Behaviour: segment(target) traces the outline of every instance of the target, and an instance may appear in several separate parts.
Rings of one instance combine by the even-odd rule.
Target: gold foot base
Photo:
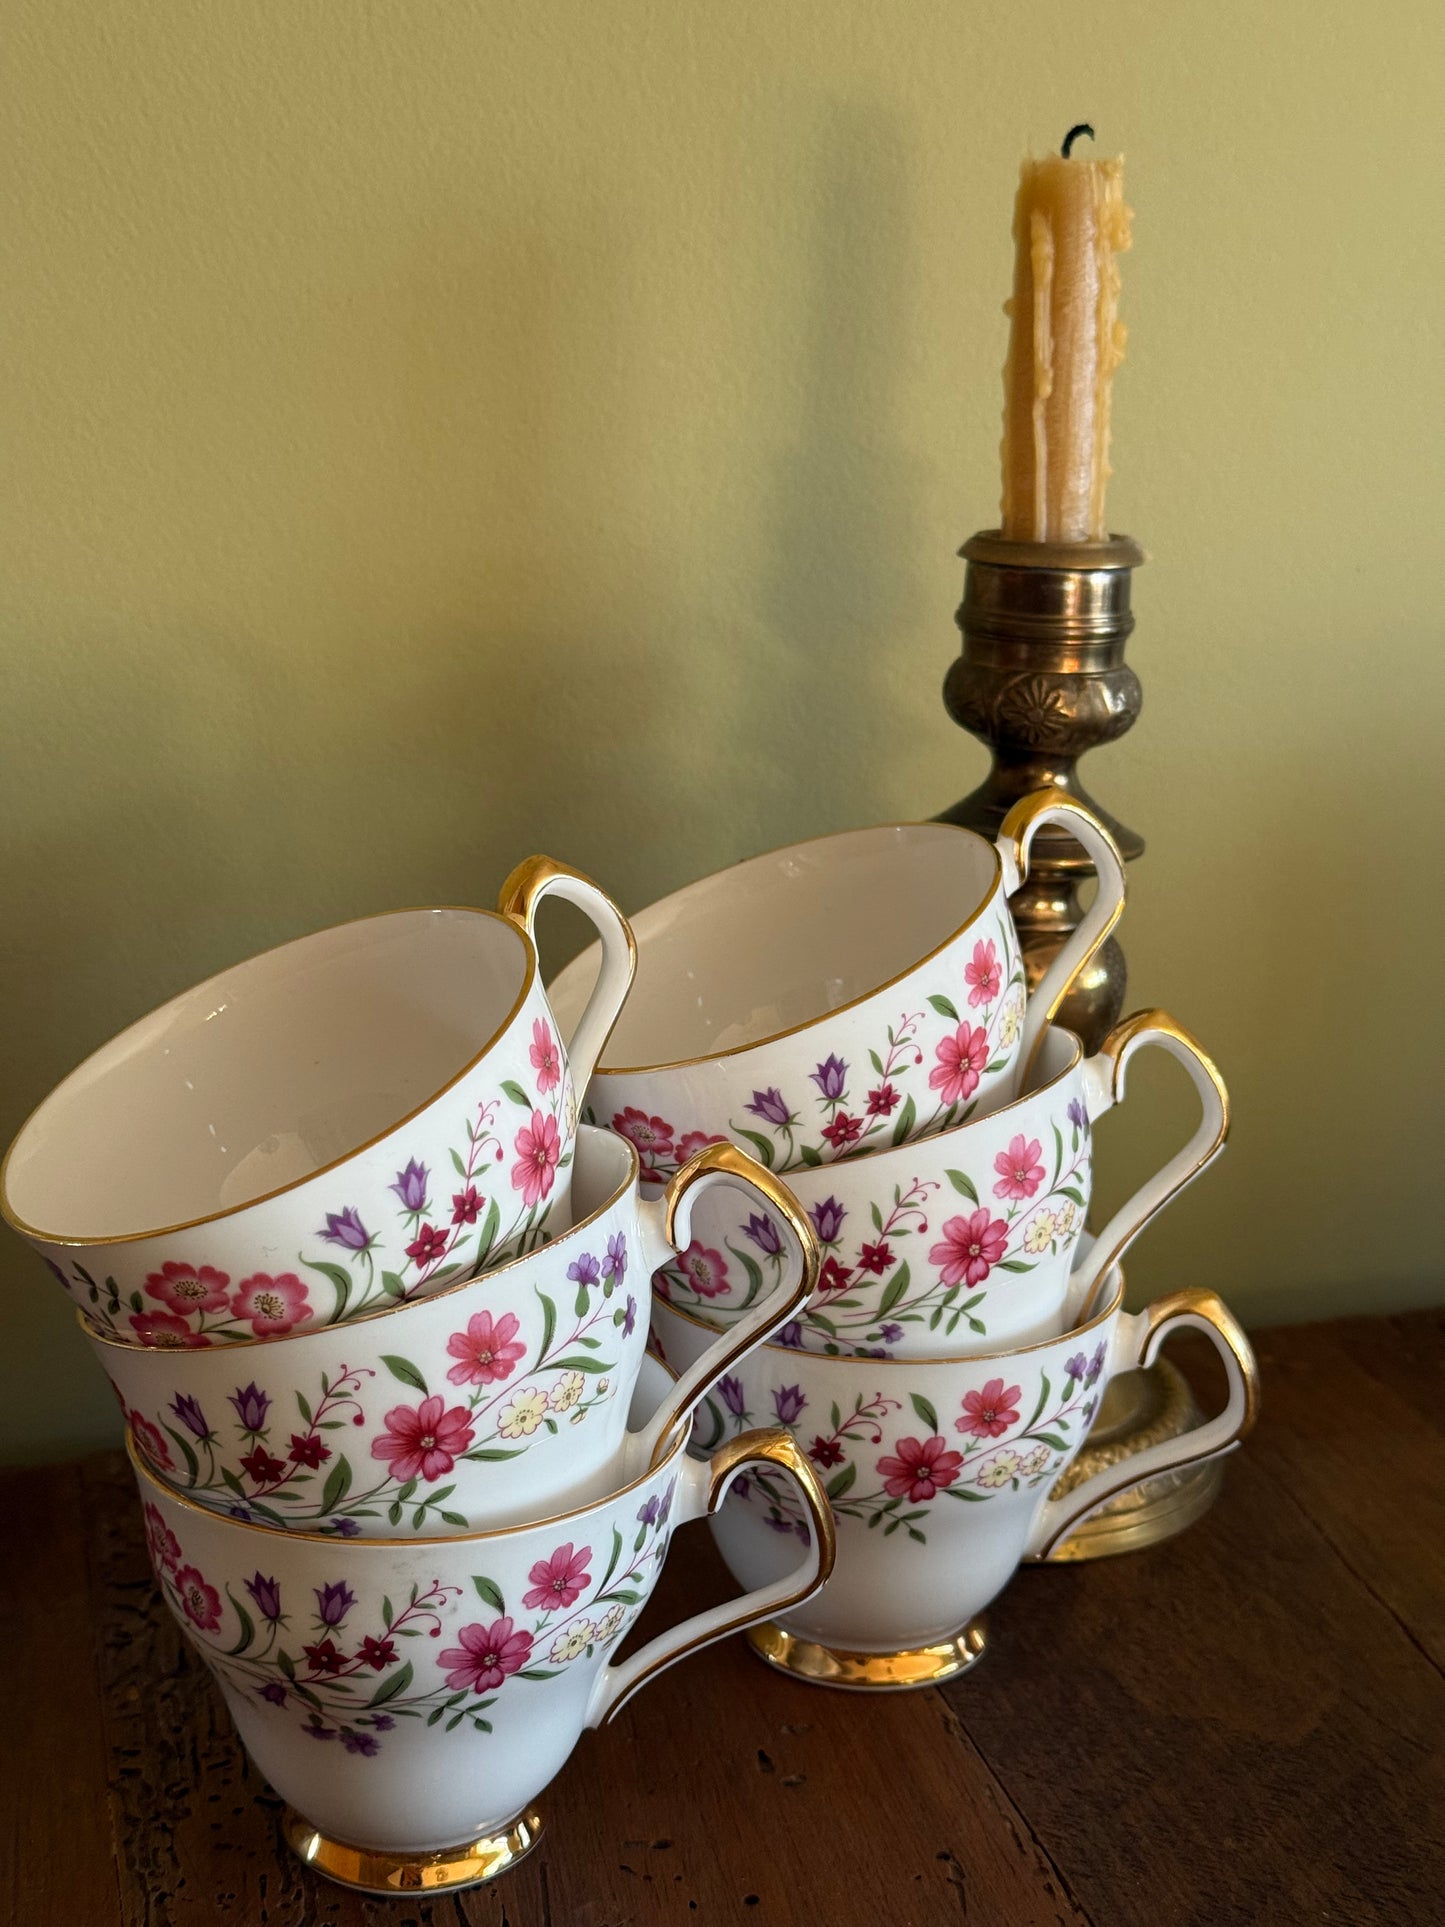
[[[1098,1471],[1122,1465],[1146,1447],[1178,1437],[1200,1422],[1200,1414],[1186,1379],[1165,1359],[1146,1370],[1124,1373],[1111,1382],[1084,1448],[1054,1489],[1052,1497],[1062,1497]],[[1223,1478],[1222,1460],[1155,1478],[1114,1498],[1093,1515],[1053,1552],[1047,1563],[1073,1562],[1106,1557],[1160,1543],[1182,1532],[1206,1512],[1219,1492]]]
[[[794,1637],[770,1621],[754,1627],[745,1636],[755,1652],[771,1666],[810,1683],[852,1691],[900,1691],[934,1685],[962,1674],[976,1664],[985,1651],[987,1637],[984,1619],[978,1616],[950,1640],[920,1648],[890,1653],[854,1652],[830,1648]]]
[[[493,1879],[519,1861],[535,1845],[543,1826],[536,1812],[527,1811],[506,1830],[435,1852],[410,1854],[365,1849],[325,1836],[294,1809],[287,1808],[282,1821],[285,1841],[304,1863],[340,1886],[380,1896],[456,1891]]]

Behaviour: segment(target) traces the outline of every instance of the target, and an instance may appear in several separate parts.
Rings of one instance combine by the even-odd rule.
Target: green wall
[[[941,710],[965,535],[995,519],[1011,200],[1019,157],[1086,116],[1127,160],[1136,245],[1123,264],[1130,356],[1118,380],[1111,518],[1154,555],[1136,583],[1142,722],[1091,765],[1095,791],[1149,839],[1124,928],[1135,1002],[1166,1002],[1218,1055],[1238,1118],[1229,1156],[1137,1249],[1135,1293],[1210,1282],[1256,1322],[1442,1298],[1432,1159],[1440,1141],[1437,864],[1442,698],[1442,237],[1438,99],[1445,17],[1435,0],[939,4],[294,0],[11,0],[0,80],[2,730],[3,1132],[77,1059],[141,1009],[230,960],[309,927],[396,903],[488,899],[516,857],[543,848],[583,865],[632,906],[752,849],[851,823],[933,812],[977,781],[985,758]],[[111,1435],[111,1400],[40,1263],[4,1234],[0,1454],[44,1457]],[[1127,1112],[1101,1130],[1107,1203],[1190,1121],[1169,1069],[1140,1063]]]

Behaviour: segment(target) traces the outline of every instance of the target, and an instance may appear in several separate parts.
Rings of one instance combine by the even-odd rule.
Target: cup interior
[[[305,1180],[407,1120],[460,1076],[502,1032],[531,982],[535,955],[520,929],[481,910],[443,908],[395,912],[331,928],[264,953],[209,979],[138,1021],[82,1063],[32,1114],[9,1152],[3,1179],[4,1211],[22,1230],[58,1240],[133,1237],[222,1214]]]
[[[757,857],[709,876],[654,904],[631,920],[639,954],[635,984],[601,1059],[600,1069],[653,1066],[744,1049],[853,1003],[913,967],[970,921],[982,907],[998,873],[997,852],[986,840],[948,824],[891,824],[819,838]],[[564,1027],[576,1022],[596,972],[599,953],[594,946],[560,974],[548,993]]]

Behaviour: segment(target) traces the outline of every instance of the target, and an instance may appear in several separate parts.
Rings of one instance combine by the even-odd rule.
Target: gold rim
[[[639,1181],[640,1165],[635,1146],[622,1136],[595,1125],[579,1125],[579,1132],[584,1130],[624,1146],[630,1167],[626,1176],[599,1205],[541,1247],[507,1260],[504,1264],[458,1280],[427,1296],[393,1301],[347,1319],[320,1326],[227,1345],[203,1348],[221,1354],[244,1352],[258,1345],[272,1347],[347,1331],[424,1304],[440,1303],[483,1280],[504,1279],[516,1268],[562,1246],[576,1234],[594,1225]],[[98,1328],[78,1306],[75,1315],[88,1339],[126,1352],[175,1355],[191,1348],[136,1344]]]
[[[515,1022],[536,982],[538,959],[535,943],[516,921],[499,912],[460,905],[408,907],[344,921],[264,949],[187,988],[144,1013],[76,1065],[28,1114],[0,1161],[0,1216],[22,1235],[66,1250],[130,1244],[176,1235],[217,1224],[297,1190],[369,1151],[410,1123],[456,1087],[498,1044]],[[303,1176],[231,1207],[167,1226],[101,1236],[67,1237],[33,1227],[12,1210],[7,1196],[10,1161],[34,1120],[89,1063],[172,1006],[194,996],[222,978],[291,947],[303,945],[347,929],[395,918],[439,913],[484,917],[504,928],[524,945],[525,972],[522,987],[508,1014],[489,1038],[455,1074],[424,1100],[372,1137]]]
[[[520,1860],[535,1844],[544,1826],[536,1810],[528,1809],[510,1825],[456,1846],[431,1852],[408,1853],[362,1848],[326,1834],[289,1805],[282,1817],[283,1838],[303,1864],[341,1886],[383,1896],[456,1891],[491,1880]]]
[[[639,918],[733,871],[794,851],[882,830],[937,830],[967,837],[991,852],[994,875],[973,910],[940,942],[894,975],[846,1002],[805,1021],[761,1037],[733,1050],[716,1050],[652,1065],[612,1065],[597,1061],[592,1081],[605,1077],[646,1075],[731,1058],[743,1058],[750,1052],[800,1034],[825,1021],[843,1015],[901,983],[926,964],[934,960],[978,920],[1000,888],[1003,867],[996,847],[984,836],[958,825],[920,820],[903,820],[830,833],[773,847],[692,882],[646,906],[631,919],[634,929]]]

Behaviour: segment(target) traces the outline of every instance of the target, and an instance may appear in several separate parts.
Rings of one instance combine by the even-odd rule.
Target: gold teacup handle
[[[1116,843],[1101,821],[1087,807],[1058,789],[1046,788],[1022,797],[1005,815],[996,843],[1003,869],[1004,896],[1011,896],[1028,877],[1031,846],[1039,830],[1048,825],[1062,826],[1079,842],[1093,862],[1099,888],[1086,913],[1052,961],[1028,1000],[1019,1053],[1021,1080],[1026,1078],[1046,1027],[1078,979],[1102,947],[1122,914],[1126,891],[1123,861]]]
[[[1116,1495],[1160,1475],[1222,1456],[1235,1449],[1255,1423],[1260,1400],[1257,1362],[1245,1333],[1218,1295],[1207,1289],[1187,1289],[1158,1300],[1140,1314],[1121,1316],[1115,1326],[1103,1385],[1116,1373],[1152,1363],[1170,1331],[1189,1327],[1208,1335],[1224,1363],[1230,1391],[1224,1411],[1180,1436],[1148,1447],[1117,1465],[1102,1470],[1062,1497],[1045,1504],[1035,1521],[1024,1557],[1048,1560],[1088,1514]]]
[[[1230,1127],[1229,1096],[1217,1067],[1187,1030],[1163,1010],[1151,1009],[1133,1014],[1114,1028],[1099,1050],[1083,1067],[1084,1099],[1091,1124],[1124,1098],[1127,1067],[1136,1051],[1149,1047],[1160,1048],[1184,1065],[1200,1098],[1201,1119],[1189,1142],[1119,1208],[1101,1230],[1071,1279],[1065,1311],[1067,1326],[1086,1321],[1092,1316],[1101,1283],[1140,1232],[1223,1151]]]
[[[611,1663],[601,1671],[591,1693],[585,1724],[596,1728],[611,1720],[635,1693],[663,1671],[695,1651],[804,1602],[820,1589],[832,1571],[836,1550],[835,1527],[829,1503],[813,1468],[788,1431],[776,1426],[747,1431],[718,1448],[708,1460],[680,1459],[675,1514],[677,1525],[717,1512],[732,1482],[751,1465],[766,1465],[791,1477],[799,1488],[808,1516],[808,1540],[800,1565],[786,1577],[695,1615],[656,1637],[625,1661]]]
[[[702,1193],[717,1184],[745,1188],[780,1220],[793,1276],[787,1284],[780,1282],[720,1334],[678,1380],[671,1395],[643,1430],[628,1437],[629,1457],[639,1466],[664,1452],[678,1423],[690,1416],[707,1392],[737,1361],[799,1313],[818,1288],[822,1255],[813,1226],[798,1200],[784,1182],[729,1141],[705,1146],[678,1171],[659,1199],[642,1202],[643,1262],[651,1274],[670,1261],[690,1243],[692,1210]]]
[[[603,959],[596,982],[567,1047],[568,1061],[579,1103],[624,1004],[636,969],[636,946],[629,924],[620,909],[602,889],[582,873],[548,856],[536,855],[521,862],[503,884],[497,903],[500,914],[522,930],[536,951],[535,916],[540,903],[548,896],[557,896],[579,907],[599,931]]]

